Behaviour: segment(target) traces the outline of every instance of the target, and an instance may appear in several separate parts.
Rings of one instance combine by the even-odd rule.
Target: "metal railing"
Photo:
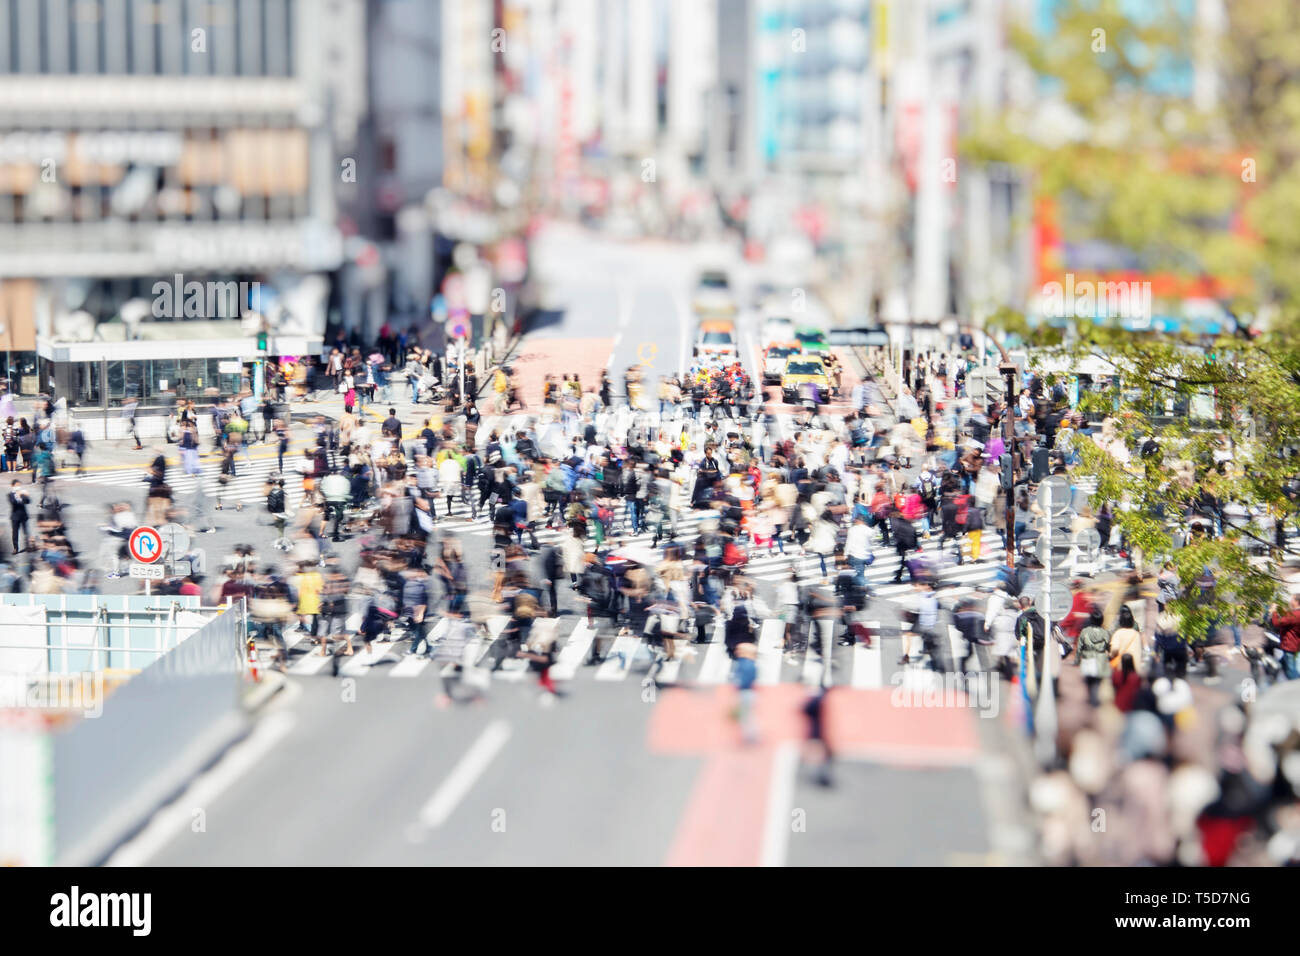
[[[181,620],[182,611],[209,618],[225,607],[203,607],[192,599],[174,599],[165,606],[131,606],[138,596],[125,599],[115,596],[4,595],[4,608],[32,608],[31,620],[15,620],[13,615],[0,631],[0,661],[7,661],[1,672],[65,674],[82,671],[96,671],[113,668],[142,669],[184,641],[207,623],[204,619]],[[43,627],[44,635],[30,633],[21,636],[24,629]],[[44,654],[44,668],[32,661],[37,653]],[[87,603],[75,600],[84,597]]]

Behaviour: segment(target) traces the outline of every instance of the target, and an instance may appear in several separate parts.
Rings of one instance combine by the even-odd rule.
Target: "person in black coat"
[[[907,562],[907,555],[911,552],[917,550],[918,544],[916,531],[911,521],[905,518],[892,504],[889,509],[889,522],[896,552],[899,556],[899,567],[893,579],[895,583],[901,583],[903,571],[907,570],[910,580],[914,580],[915,576]]]
[[[962,528],[958,523],[958,513],[959,509],[955,494],[945,494],[941,500],[940,511],[942,522],[942,532],[938,550],[942,551],[944,544],[950,539],[956,542],[957,565],[963,564],[963,558],[960,537],[963,532]]]
[[[8,496],[10,507],[11,528],[12,536],[12,549],[14,553],[19,553],[19,533],[22,532],[23,542],[26,550],[32,550],[32,545],[28,528],[29,518],[28,506],[30,498],[27,492],[21,487],[19,482],[16,480],[11,483],[11,490]]]

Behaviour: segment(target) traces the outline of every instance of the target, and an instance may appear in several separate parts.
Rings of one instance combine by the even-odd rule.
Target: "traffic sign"
[[[1094,528],[1081,528],[1075,537],[1075,545],[1084,556],[1091,560],[1101,548],[1101,540],[1099,532]]]
[[[129,569],[129,577],[151,580],[162,580],[165,576],[163,567],[155,565],[133,563]]]
[[[182,525],[173,522],[163,526],[158,530],[163,542],[164,554],[172,558],[188,551],[191,539],[190,534]]]
[[[1058,475],[1047,478],[1039,485],[1037,499],[1039,506],[1050,516],[1062,515],[1069,510],[1071,503],[1070,483],[1063,477]]]
[[[130,555],[135,561],[145,564],[152,564],[158,561],[163,555],[163,544],[162,539],[158,531],[151,527],[143,526],[135,529],[130,536],[128,543]]]
[[[1043,536],[1038,539],[1036,549],[1037,555],[1044,565],[1054,571],[1064,572],[1068,569],[1071,544],[1069,537],[1059,536],[1048,537]]]
[[[1035,603],[1036,609],[1053,623],[1059,622],[1069,613],[1072,603],[1072,596],[1067,582],[1060,580],[1053,582],[1050,588],[1043,591],[1037,596]],[[1048,612],[1048,602],[1050,598],[1050,616]]]

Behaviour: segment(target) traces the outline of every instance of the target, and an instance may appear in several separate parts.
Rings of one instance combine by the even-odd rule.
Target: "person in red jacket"
[[[1066,616],[1060,622],[1060,629],[1069,641],[1069,648],[1072,650],[1076,644],[1080,632],[1089,622],[1093,603],[1090,595],[1083,588],[1084,582],[1077,579],[1071,582],[1071,587],[1074,592],[1070,609]],[[1057,611],[1053,610],[1054,616]]]
[[[1300,671],[1297,664],[1297,658],[1300,653],[1300,595],[1291,595],[1287,614],[1279,614],[1275,608],[1271,620],[1273,628],[1278,634],[1283,655],[1283,668],[1289,680],[1300,679]]]
[[[1124,654],[1121,659],[1121,665],[1112,675],[1112,680],[1115,692],[1115,705],[1120,712],[1129,713],[1133,708],[1138,694],[1142,687],[1142,679],[1136,670],[1135,663],[1131,654]]]

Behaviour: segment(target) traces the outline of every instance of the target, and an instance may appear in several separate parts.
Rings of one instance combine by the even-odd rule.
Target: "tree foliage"
[[[1288,491],[1300,445],[1300,211],[1300,5],[1264,0],[1231,0],[1224,31],[1213,37],[1197,30],[1187,17],[1195,5],[1167,0],[1134,5],[1112,0],[1066,0],[1055,7],[1056,29],[1043,33],[1013,24],[1010,38],[1034,77],[1032,94],[979,121],[962,145],[968,161],[1009,164],[1023,170],[1035,196],[1066,205],[1078,238],[1106,240],[1140,254],[1148,271],[1227,279],[1229,307],[1237,314],[1271,314],[1270,331],[1258,338],[1193,339],[1079,323],[1064,334],[1033,326],[1012,309],[999,310],[989,324],[1034,346],[1033,362],[1055,357],[1071,368],[1086,357],[1112,363],[1119,384],[1081,397],[1080,409],[1107,417],[1107,449],[1082,441],[1080,469],[1098,475],[1097,501],[1122,502],[1115,520],[1148,561],[1172,559],[1185,591],[1175,607],[1187,636],[1202,637],[1213,623],[1257,618],[1279,593],[1278,550],[1259,556],[1273,544],[1257,515],[1296,516]],[[1209,110],[1166,82],[1174,62],[1216,66],[1217,105]],[[1217,537],[1192,535],[1193,518],[1209,497],[1244,504],[1255,516]],[[1201,595],[1196,584],[1207,568],[1216,575],[1215,594]],[[1213,401],[1213,420],[1197,421],[1185,412]],[[1231,455],[1231,465],[1216,467],[1216,453]],[[1181,414],[1160,414],[1171,403]],[[1150,455],[1138,450],[1153,438]]]
[[[1036,358],[1063,357],[1073,366],[1086,359],[1108,362],[1116,373],[1106,386],[1088,394],[1079,406],[1088,413],[1109,412],[1097,441],[1078,442],[1081,470],[1099,478],[1095,500],[1118,502],[1114,520],[1146,562],[1172,561],[1185,592],[1172,609],[1182,616],[1187,637],[1203,637],[1213,621],[1243,623],[1260,618],[1279,594],[1278,556],[1300,553],[1292,543],[1278,546],[1265,518],[1294,520],[1294,502],[1287,492],[1300,464],[1300,385],[1295,354],[1270,341],[1225,337],[1210,343],[1086,326],[1071,345],[1038,351]],[[1221,535],[1196,533],[1195,525],[1214,527],[1214,514],[1225,502],[1237,502],[1246,513],[1223,521]],[[1209,569],[1217,582],[1213,595],[1201,594],[1196,581]]]

